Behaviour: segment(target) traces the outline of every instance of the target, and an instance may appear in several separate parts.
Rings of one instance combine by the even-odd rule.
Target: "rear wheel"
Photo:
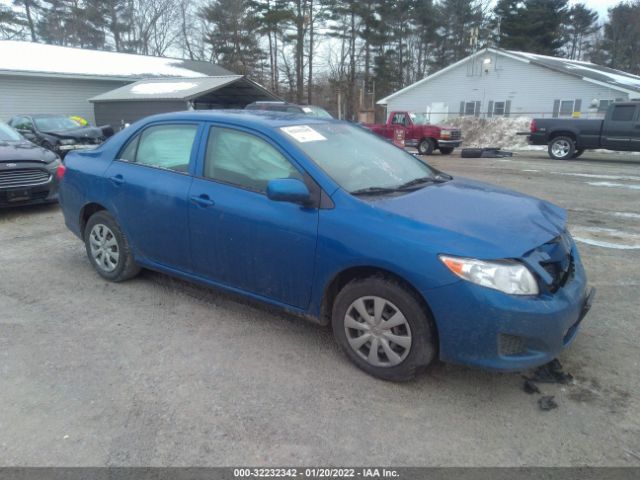
[[[343,288],[338,295],[334,304],[332,316],[332,325],[335,338],[342,349],[352,362],[362,370],[377,378],[393,381],[406,381],[411,379],[422,369],[431,363],[436,354],[435,329],[432,321],[415,294],[396,281],[380,277],[372,277],[352,281]]]
[[[548,147],[548,151],[549,155],[552,159],[561,160],[569,159],[573,158],[575,151],[575,145],[574,140],[570,137],[564,136],[560,136],[555,138],[549,143]]]
[[[99,211],[91,216],[86,225],[84,236],[86,251],[90,261],[98,273],[105,279],[116,282],[120,282],[133,277],[139,273],[140,269],[135,263],[128,243],[117,223],[110,214],[105,211]]]
[[[418,153],[421,155],[430,155],[432,154],[435,147],[435,144],[433,140],[429,138],[425,138],[420,141],[417,148],[418,148]]]
[[[454,148],[452,147],[439,147],[439,151],[444,155],[448,155],[452,153],[454,150]]]
[[[582,148],[580,149],[576,149],[576,150],[572,158],[577,158],[581,156],[584,152],[586,150]]]

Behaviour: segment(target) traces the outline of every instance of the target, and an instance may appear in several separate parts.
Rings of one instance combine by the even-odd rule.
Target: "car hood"
[[[409,194],[393,197],[381,197],[372,203],[372,207],[386,215],[396,215],[411,223],[411,229],[427,235],[426,242],[441,253],[487,259],[517,258],[560,235],[566,228],[567,211],[546,201],[488,184],[461,178],[457,178],[444,183],[431,185]]]
[[[67,130],[57,131],[45,131],[44,133],[60,138],[65,139],[75,139],[75,140],[100,138],[104,135],[100,128],[92,127],[79,127],[81,128]]]
[[[0,163],[37,162],[49,163],[58,157],[52,152],[27,141],[17,142],[8,142],[0,141]]]

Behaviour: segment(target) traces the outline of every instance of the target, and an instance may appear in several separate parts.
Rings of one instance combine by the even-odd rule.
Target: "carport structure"
[[[152,79],[139,81],[102,94],[90,99],[94,106],[95,118],[98,125],[110,124],[117,129],[125,124],[134,122],[149,115],[191,109],[222,109],[243,108],[254,101],[281,100],[277,96],[255,82],[242,75],[208,76],[207,77]]]

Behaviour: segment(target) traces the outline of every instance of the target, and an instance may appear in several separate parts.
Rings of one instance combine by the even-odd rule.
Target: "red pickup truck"
[[[419,114],[403,111],[395,111],[390,113],[388,118],[386,124],[364,124],[363,126],[375,133],[383,137],[393,140],[397,137],[397,132],[398,128],[404,129],[404,142],[407,147],[416,147],[421,155],[430,155],[435,150],[439,150],[444,155],[452,153],[454,149],[462,144],[460,129],[452,127],[433,125],[429,124],[426,114]]]

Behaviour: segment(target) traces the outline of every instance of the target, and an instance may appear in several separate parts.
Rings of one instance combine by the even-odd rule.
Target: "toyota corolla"
[[[121,132],[93,151],[70,152],[59,172],[61,201],[67,226],[84,241],[91,264],[107,280],[124,281],[146,267],[272,304],[332,328],[337,342],[354,364],[375,377],[396,381],[409,379],[436,359],[513,372],[549,362],[572,342],[593,298],[576,246],[567,229],[565,211],[549,202],[490,185],[445,174],[361,128],[339,121],[265,112],[178,112],[150,117]]]

